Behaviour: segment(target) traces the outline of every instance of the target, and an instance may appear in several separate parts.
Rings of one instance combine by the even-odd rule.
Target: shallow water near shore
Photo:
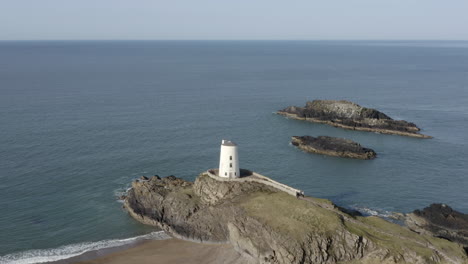
[[[155,229],[138,224],[122,210],[115,197],[130,186],[132,180],[142,175],[174,175],[192,181],[201,172],[217,166],[221,138],[238,143],[241,166],[305,191],[306,195],[330,199],[339,205],[356,208],[369,214],[387,214],[391,212],[409,212],[436,202],[446,203],[459,211],[468,212],[468,42],[358,42],[256,41],[110,41],[86,42],[0,42],[0,209],[0,263],[20,263],[29,257],[47,256],[47,250],[83,243],[128,239],[150,233]],[[346,99],[367,107],[376,108],[392,117],[416,123],[431,139],[422,139],[347,130],[285,118],[273,113],[289,105],[302,105],[312,99]],[[290,145],[290,136],[325,135],[349,138],[375,150],[379,156],[374,160],[353,160],[305,153]]]

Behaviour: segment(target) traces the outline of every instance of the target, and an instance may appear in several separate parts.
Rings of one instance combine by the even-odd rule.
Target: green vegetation
[[[429,261],[433,253],[429,246],[430,245],[444,252],[448,253],[449,256],[456,256],[463,258],[464,256],[462,247],[446,240],[418,234],[400,226],[389,222],[374,216],[369,217],[357,217],[357,220],[363,224],[363,225],[346,221],[345,225],[348,230],[353,233],[367,238],[375,243],[391,250],[393,256],[402,255],[409,249],[416,252],[422,257]]]
[[[305,234],[313,232],[328,235],[335,233],[340,230],[345,229],[354,234],[364,237],[378,245],[389,250],[389,254],[397,260],[409,252],[415,252],[422,258],[429,262],[433,261],[432,259],[434,252],[431,247],[438,249],[452,257],[461,259],[465,259],[462,247],[456,244],[442,239],[420,235],[396,224],[391,223],[378,217],[357,217],[355,222],[341,219],[339,214],[321,207],[314,205],[307,201],[301,200],[282,192],[273,193],[257,192],[243,198],[240,202],[240,206],[245,209],[248,215],[256,219],[262,223],[271,227],[277,232],[297,238],[301,238]],[[325,204],[331,204],[329,200],[313,198],[314,202]]]
[[[257,192],[246,197],[241,201],[241,205],[250,216],[271,227],[281,233],[285,233],[296,237],[300,237],[305,233],[304,230],[314,231],[320,233],[328,233],[335,232],[342,224],[338,215],[328,210],[312,205],[306,201],[300,200],[290,195],[283,192],[269,193],[261,192]]]

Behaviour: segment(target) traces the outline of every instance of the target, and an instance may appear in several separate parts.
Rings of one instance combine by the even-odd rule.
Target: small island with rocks
[[[172,176],[163,178],[156,176],[149,178],[144,177],[133,182],[124,199],[124,206],[132,217],[143,223],[160,227],[173,237],[203,243],[229,244],[243,257],[231,263],[347,263],[468,263],[468,258],[462,246],[447,240],[424,234],[419,234],[408,229],[375,216],[365,217],[345,211],[328,200],[307,196],[301,191],[254,172],[239,168],[237,145],[230,141],[222,140],[219,168],[208,170],[202,173],[192,182]]]
[[[346,129],[364,131],[374,132],[422,138],[432,138],[430,136],[419,133],[420,129],[413,123],[408,122],[404,120],[394,120],[387,115],[374,109],[363,107],[357,104],[343,100],[316,100],[307,102],[305,107],[290,106],[276,113],[290,118],[307,121],[326,124]]]
[[[307,152],[339,157],[359,159],[366,160],[374,159],[377,155],[375,151],[369,148],[362,147],[359,143],[353,141],[348,139],[334,137],[324,136],[313,137],[311,136],[293,136],[291,144]]]

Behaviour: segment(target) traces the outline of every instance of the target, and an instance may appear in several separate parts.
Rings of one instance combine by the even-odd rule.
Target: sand
[[[80,262],[74,262],[77,264],[126,264],[132,263],[145,264],[163,263],[184,264],[190,263],[197,264],[214,264],[221,263],[232,264],[249,263],[249,260],[242,256],[234,249],[232,245],[226,244],[204,244],[185,241],[177,239],[168,239],[166,240],[152,240],[141,243],[135,246],[94,259]]]

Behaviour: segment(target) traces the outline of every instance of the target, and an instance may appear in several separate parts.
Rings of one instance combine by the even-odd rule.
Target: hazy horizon
[[[403,40],[468,41],[468,18],[465,14],[468,9],[468,1],[454,0],[449,3],[433,0],[420,1],[394,0],[358,0],[347,2],[300,0],[290,2],[275,0],[261,0],[253,1],[241,0],[233,2],[211,0],[189,1],[175,0],[170,2],[155,0],[142,0],[129,2],[124,0],[78,1],[47,0],[39,1],[29,0],[21,1],[3,0],[0,12],[0,40],[311,40],[316,41],[325,40],[369,40],[384,41]]]
[[[322,42],[326,42],[328,41],[333,42],[337,41],[356,42],[362,41],[371,42],[401,42],[405,41],[418,42],[432,41],[437,42],[468,42],[468,39],[0,39],[1,42],[7,42],[36,41],[260,41],[301,41]]]

